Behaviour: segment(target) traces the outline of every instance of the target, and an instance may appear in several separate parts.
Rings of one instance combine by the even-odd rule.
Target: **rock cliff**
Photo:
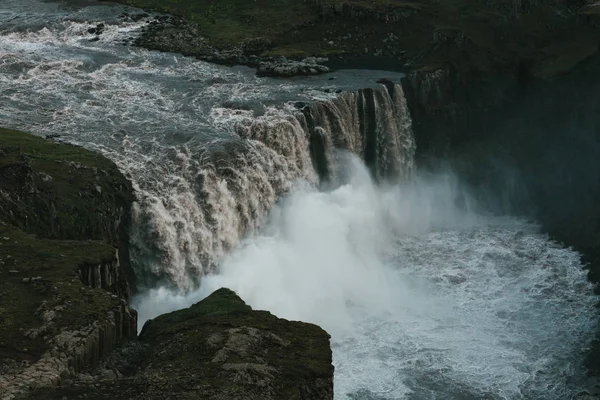
[[[526,76],[504,74],[483,79],[462,80],[448,71],[410,73],[404,80],[403,85],[411,111],[417,146],[417,158],[420,169],[452,167],[466,185],[486,206],[496,212],[523,215],[541,223],[543,229],[556,240],[581,252],[592,282],[600,283],[600,191],[598,187],[600,176],[600,164],[597,157],[599,151],[600,101],[597,95],[599,88],[597,76],[600,72],[600,58],[596,55],[578,65],[569,73],[548,81]],[[587,357],[591,374],[600,375],[600,339]]]
[[[136,336],[137,315],[129,306],[127,235],[130,205],[133,198],[130,184],[110,162],[99,155],[77,147],[57,144],[20,132],[0,129],[0,399],[8,399],[27,394],[32,388],[55,386],[72,377],[108,354],[125,340]]]
[[[402,0],[305,0],[257,1],[227,0],[198,2],[191,0],[120,0],[120,2],[151,10],[170,13],[173,17],[158,16],[152,19],[143,35],[135,43],[156,50],[171,51],[196,56],[204,60],[231,65],[244,64],[256,67],[263,61],[285,65],[290,62],[282,58],[328,57],[338,65],[371,67],[375,69],[385,66],[402,67],[413,70],[430,71],[449,69],[472,74],[522,71],[546,79],[565,73],[597,51],[600,34],[597,6],[583,1],[559,1],[545,2],[518,0],[513,1],[491,0],[459,0],[450,2],[442,0],[427,0],[416,3]]]
[[[333,366],[328,334],[316,325],[279,319],[268,312],[251,310],[233,291],[221,289],[188,308],[160,316],[146,323],[140,335],[140,347],[134,357],[128,356],[129,371],[122,376],[103,374],[109,377],[94,384],[94,398],[118,400],[133,399],[153,399],[264,400],[277,399],[304,400],[333,399]],[[35,392],[36,400],[86,398],[89,392],[89,382],[76,380],[71,386]]]

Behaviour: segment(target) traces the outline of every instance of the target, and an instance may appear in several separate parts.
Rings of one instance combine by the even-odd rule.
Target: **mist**
[[[336,336],[353,327],[352,308],[368,308],[372,314],[390,312],[397,303],[427,295],[408,287],[385,263],[386,254],[399,235],[416,235],[440,229],[458,229],[476,225],[481,218],[471,210],[476,207],[469,196],[460,190],[458,180],[450,173],[433,175],[397,185],[375,185],[362,161],[352,154],[343,152],[337,156],[345,173],[334,189],[322,191],[306,183],[298,182],[293,190],[274,206],[263,229],[245,239],[238,248],[221,261],[218,274],[205,276],[198,290],[183,294],[163,287],[151,290],[135,299],[134,304],[139,312],[140,327],[145,321],[163,313],[189,306],[221,287],[227,287],[235,291],[249,304],[255,308],[268,310],[280,317],[317,323]],[[423,302],[412,301],[416,307]]]
[[[141,323],[162,313],[187,307],[222,287],[230,288],[255,309],[266,309],[278,317],[320,324],[332,337],[336,398],[387,399],[413,395],[423,399],[433,393],[491,399],[527,397],[561,399],[570,394],[570,384],[578,385],[573,370],[584,370],[576,353],[591,341],[595,324],[592,311],[595,299],[577,253],[553,243],[535,224],[514,217],[486,215],[452,173],[429,174],[398,185],[377,185],[371,179],[367,168],[354,156],[346,154],[339,157],[347,172],[339,186],[324,192],[301,182],[273,207],[263,229],[251,235],[221,261],[217,274],[204,276],[198,289],[184,294],[159,287],[133,299]],[[548,389],[550,383],[563,382]]]

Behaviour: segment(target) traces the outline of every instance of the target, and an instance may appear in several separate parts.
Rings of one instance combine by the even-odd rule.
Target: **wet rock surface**
[[[257,76],[285,77],[313,75],[317,75],[330,72],[329,68],[323,65],[319,64],[319,62],[327,62],[326,58],[317,59],[315,58],[306,58],[300,61],[288,60],[284,58],[273,61],[261,61],[258,66],[257,72]]]
[[[230,290],[222,289],[192,307],[159,317],[147,323],[137,338],[137,313],[128,306],[130,265],[123,263],[128,257],[124,227],[129,223],[128,211],[133,198],[130,185],[111,162],[82,148],[57,143],[20,132],[0,129],[0,400],[84,398],[109,399],[282,399],[333,399],[333,369],[328,334],[316,325],[280,319],[265,311],[254,311]]]
[[[596,55],[578,65],[569,73],[550,81],[540,80],[528,75],[497,74],[484,77],[465,77],[447,70],[432,72],[413,72],[402,81],[411,111],[417,144],[418,166],[423,170],[440,168],[442,164],[450,165],[481,202],[500,214],[525,215],[539,222],[543,230],[560,243],[580,251],[591,281],[597,284],[600,280],[600,194],[597,183],[600,176],[600,166],[597,161],[599,120],[598,81],[597,76],[600,71],[600,58]],[[600,376],[600,338],[586,356],[591,375]],[[594,382],[592,392],[598,394],[598,384]]]

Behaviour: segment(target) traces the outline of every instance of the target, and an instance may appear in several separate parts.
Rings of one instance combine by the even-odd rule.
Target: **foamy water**
[[[341,155],[337,166],[346,180],[328,191],[316,190],[316,176],[307,155],[307,137],[292,115],[294,101],[331,100],[335,91],[377,86],[375,80],[383,76],[399,78],[389,73],[356,71],[286,81],[256,78],[250,69],[215,66],[173,54],[152,52],[121,45],[137,33],[143,23],[119,20],[123,7],[99,5],[84,7],[27,0],[3,0],[0,11],[0,124],[40,134],[60,134],[63,139],[99,151],[112,159],[133,182],[138,200],[133,210],[132,255],[139,281],[149,286],[135,301],[141,321],[192,304],[221,286],[231,287],[254,308],[267,309],[281,317],[318,323],[331,333],[335,368],[335,394],[337,399],[568,399],[584,387],[585,373],[580,361],[595,332],[594,298],[577,253],[551,242],[533,223],[509,217],[493,218],[476,213],[455,180],[448,174],[385,188],[374,185],[361,161]],[[106,30],[95,43],[88,29],[103,21]]]
[[[159,281],[189,288],[194,286],[205,272],[212,269],[219,259],[241,240],[243,232],[256,229],[271,205],[299,179],[315,182],[315,174],[307,158],[307,139],[297,121],[284,111],[294,108],[291,102],[333,98],[336,90],[378,86],[374,81],[383,76],[401,76],[397,74],[358,71],[289,80],[258,79],[248,67],[230,68],[208,64],[174,54],[152,52],[120,44],[137,35],[145,22],[125,22],[117,17],[125,7],[96,5],[82,8],[28,0],[10,1],[0,15],[0,82],[1,87],[0,120],[4,126],[25,130],[37,134],[58,134],[64,140],[99,151],[114,161],[132,181],[137,193],[131,249],[140,285],[152,285]],[[97,38],[87,31],[101,22],[105,24],[104,33]],[[252,137],[263,131],[269,131],[268,140]]]
[[[317,323],[332,335],[336,399],[565,399],[573,395],[576,387],[585,383],[581,359],[597,325],[592,311],[595,300],[577,254],[552,242],[534,225],[521,219],[484,217],[454,206],[457,188],[448,176],[385,189],[374,186],[360,162],[353,161],[352,181],[328,193],[300,186],[272,211],[269,222],[261,234],[249,238],[223,261],[219,274],[205,277],[200,290],[183,295],[159,288],[136,299],[141,322],[158,314],[191,305],[219,287],[230,287],[255,308],[269,310],[280,317]]]

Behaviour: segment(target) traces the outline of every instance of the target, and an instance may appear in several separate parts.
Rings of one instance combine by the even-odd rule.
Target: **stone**
[[[2,242],[3,255],[9,253],[4,259],[13,265],[18,261],[19,269],[10,269],[11,278],[3,283],[2,311],[16,317],[0,322],[0,338],[4,350],[0,362],[0,394],[7,396],[26,396],[33,387],[43,390],[55,387],[96,363],[123,342],[136,336],[137,313],[128,307],[129,285],[126,279],[129,258],[126,246],[117,246],[128,243],[129,209],[133,200],[131,185],[112,162],[97,154],[76,146],[62,144],[24,133],[0,128],[2,154],[16,159],[15,168],[0,169],[0,229],[0,238],[12,238]],[[99,272],[96,288],[82,291],[85,284],[80,268],[94,264]],[[38,152],[39,164],[32,163],[27,154]],[[94,190],[95,185],[102,187],[102,195]],[[44,178],[48,175],[45,168],[52,172],[52,179]]]
[[[101,379],[106,381],[107,380],[109,381],[118,379],[118,377],[116,373],[113,371],[108,369],[102,372]]]
[[[329,68],[323,65],[317,63],[315,58],[309,58],[299,61],[288,60],[284,58],[283,59],[264,61],[260,62],[257,71],[257,76],[270,77],[289,77],[296,76],[317,75],[330,72]]]
[[[268,312],[253,310],[231,290],[223,288],[188,308],[159,316],[145,324],[137,342],[132,342],[108,360],[105,368],[97,373],[102,379],[94,381],[80,374],[79,380],[82,384],[69,387],[67,393],[74,398],[82,397],[89,392],[92,384],[94,396],[114,400],[161,400],[167,398],[189,400],[195,399],[212,400],[333,400],[333,375],[332,356],[328,333],[316,325],[280,319]],[[33,394],[36,400],[54,400],[63,389],[36,390]],[[126,367],[120,380],[116,365]]]

